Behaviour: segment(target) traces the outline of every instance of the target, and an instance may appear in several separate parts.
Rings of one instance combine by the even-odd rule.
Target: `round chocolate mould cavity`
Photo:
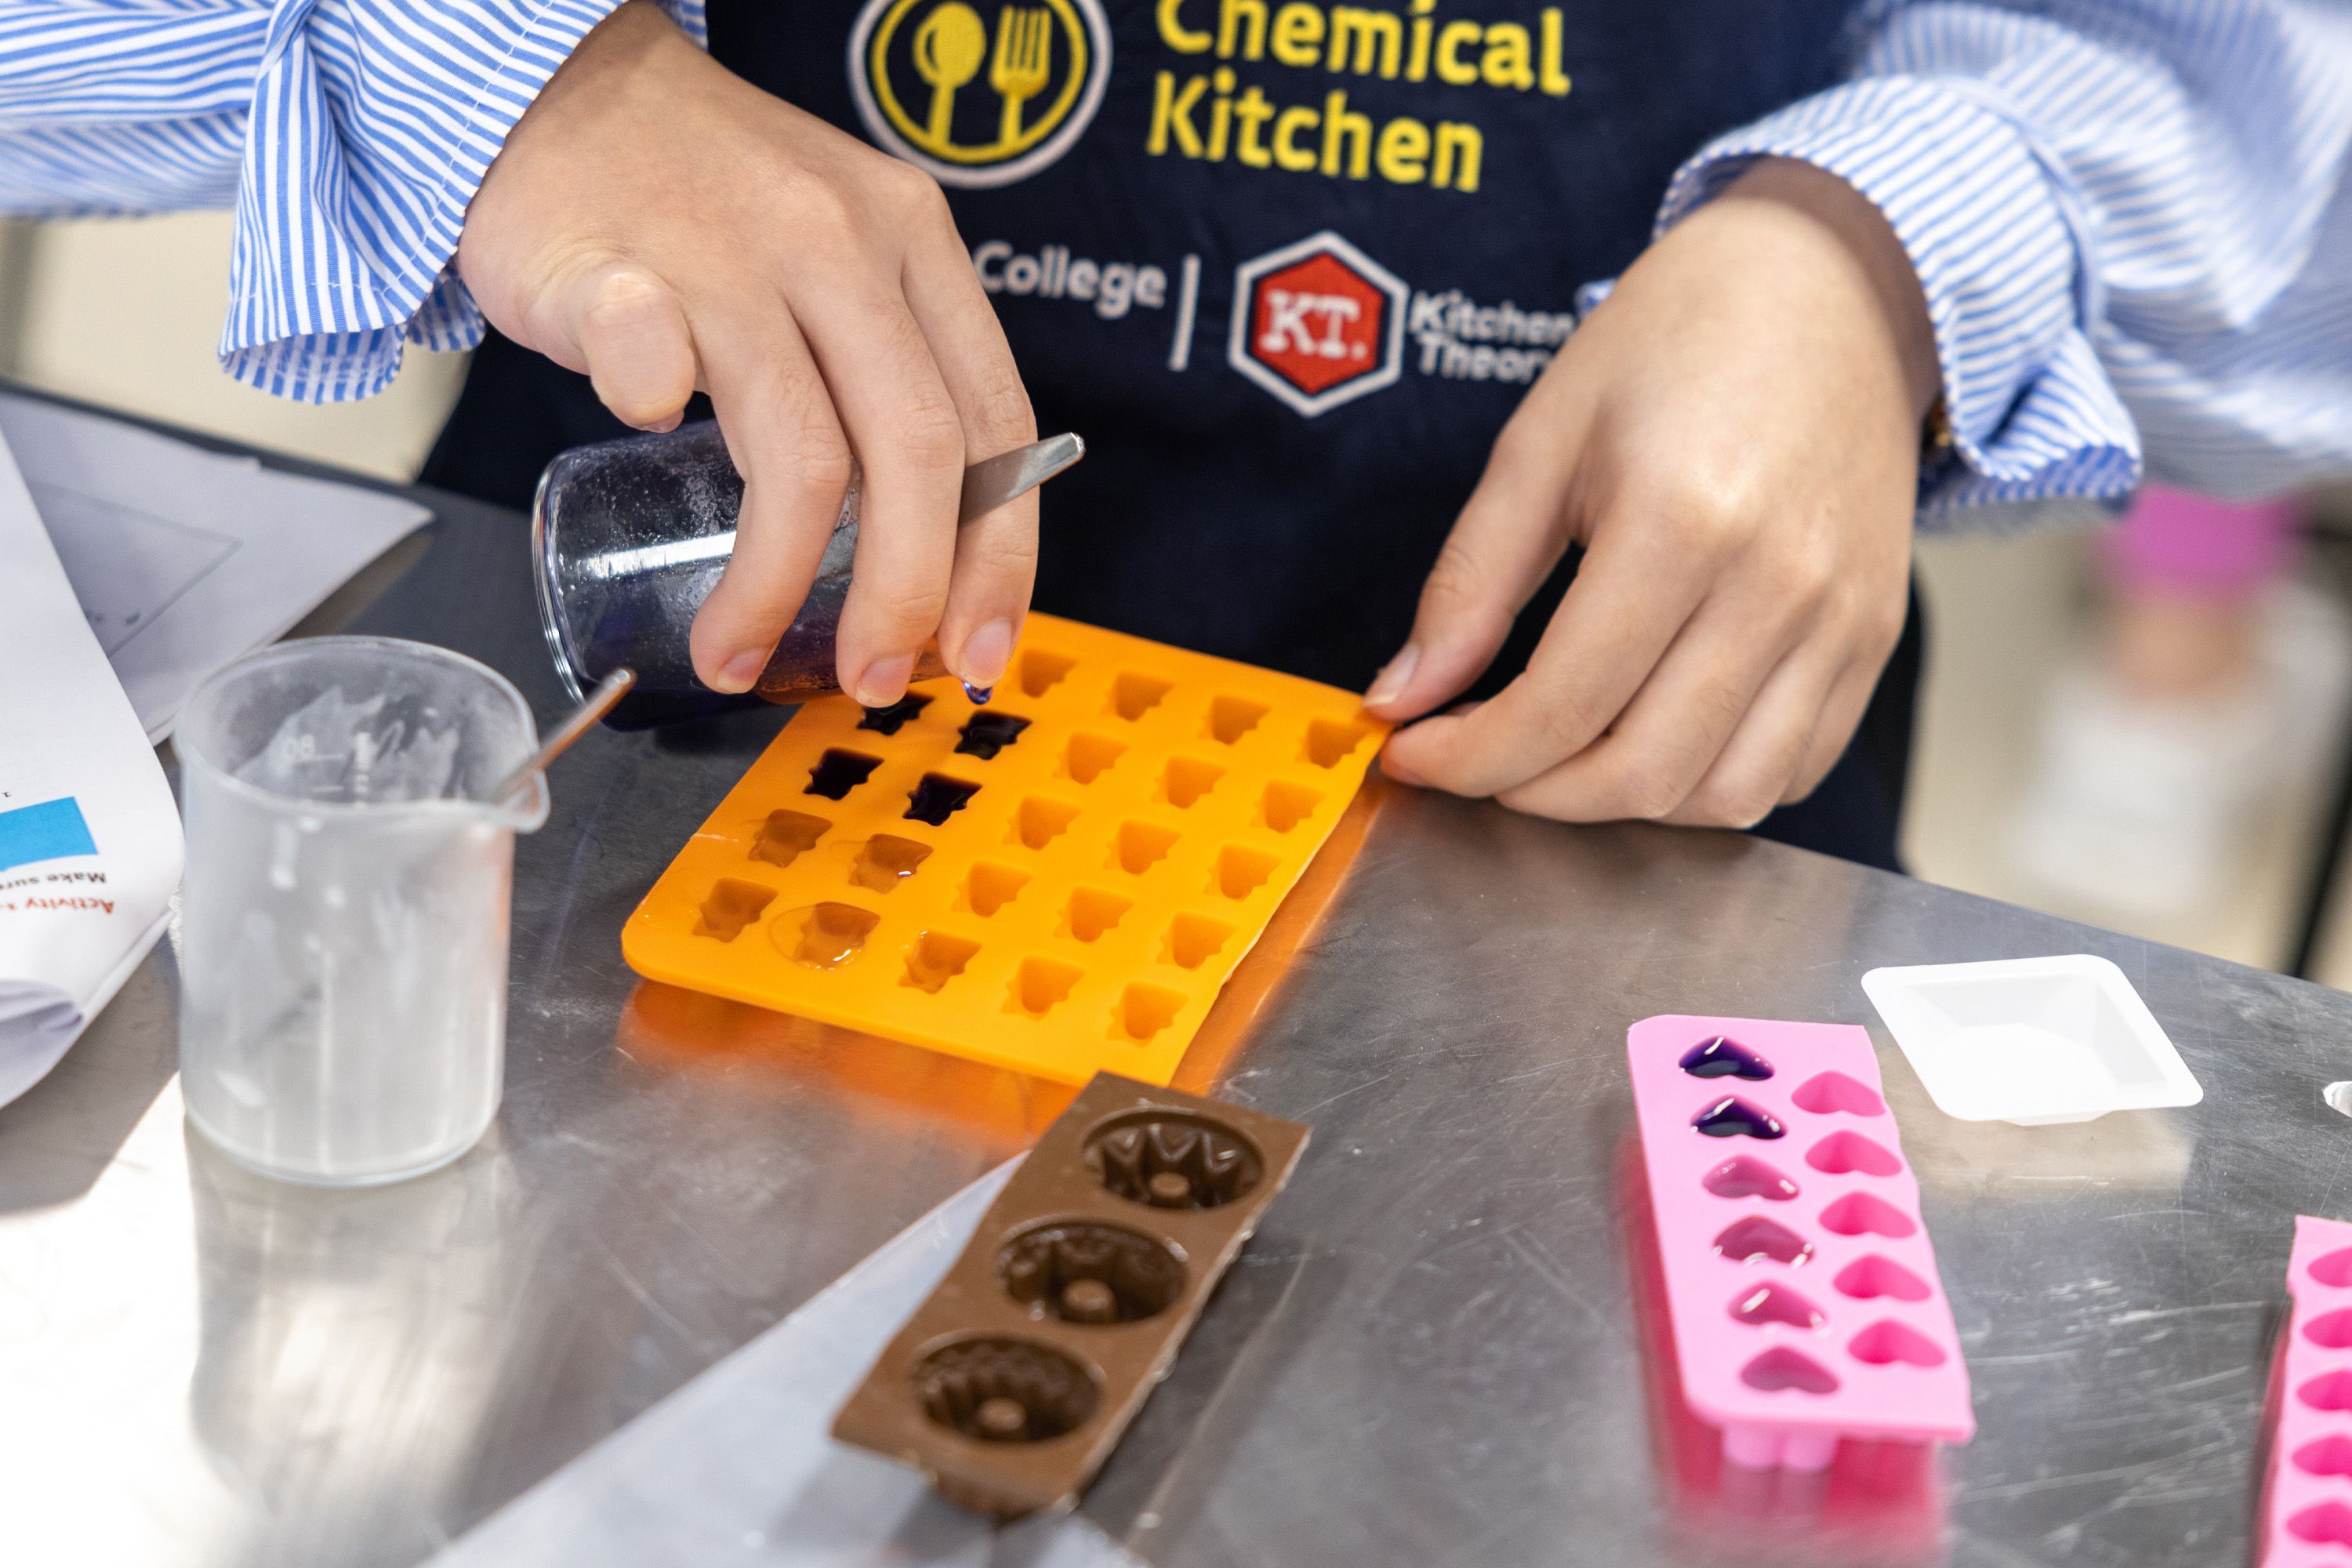
[[[912,1369],[911,1381],[926,1415],[933,1422],[980,1441],[1005,1443],[1041,1442],[1063,1436],[1089,1419],[1100,1401],[1096,1373],[1074,1357],[1040,1342],[1004,1337],[961,1340],[928,1353]]]
[[[1111,1117],[1088,1134],[1083,1149],[1087,1166],[1108,1190],[1124,1198],[1163,1209],[1198,1209],[1220,1206],[1248,1194],[1264,1176],[1264,1161],[1254,1144],[1234,1129],[1213,1119],[1181,1110],[1147,1108]]]
[[[1099,1324],[1129,1323],[1150,1318],[1169,1307],[1182,1293],[1188,1274],[1178,1254],[1165,1244],[1122,1226],[1090,1221],[1045,1221],[1019,1232],[999,1250],[998,1273],[1008,1293],[1040,1317],[1048,1315],[1071,1322]]]

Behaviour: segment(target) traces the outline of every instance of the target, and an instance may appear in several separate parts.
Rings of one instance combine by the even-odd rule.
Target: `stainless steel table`
[[[1307,1162],[1085,1510],[1158,1564],[1642,1564],[1658,1563],[2235,1563],[2244,1560],[2260,1412],[2293,1215],[2352,1211],[2352,1127],[2322,1108],[2352,997],[1741,837],[1643,828],[1573,829],[1402,791],[1387,803],[1329,911],[1214,1081],[1218,1092],[1315,1125]],[[272,1184],[234,1168],[184,1133],[173,1074],[173,960],[162,949],[50,1079],[0,1115],[0,1561],[37,1564],[411,1564],[764,1328],[935,1203],[1024,1144],[1063,1090],[635,983],[618,959],[615,931],[643,889],[779,722],[765,715],[663,738],[594,735],[558,768],[555,816],[518,857],[508,1095],[496,1131],[457,1166],[389,1190],[334,1194]],[[2030,1131],[1947,1121],[1879,1036],[1975,1379],[1981,1434],[1898,1507],[1855,1510],[1794,1489],[1759,1497],[1685,1496],[1668,1482],[1630,1299],[1624,1027],[1661,1010],[1873,1022],[1856,982],[1871,965],[2080,950],[2122,963],[2206,1085],[2201,1107]],[[433,494],[440,522],[328,621],[447,643],[497,664],[549,715],[559,700],[530,609],[520,518]]]

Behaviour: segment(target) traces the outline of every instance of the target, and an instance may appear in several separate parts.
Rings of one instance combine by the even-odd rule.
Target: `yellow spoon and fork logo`
[[[858,68],[853,78],[862,115],[878,141],[952,184],[989,186],[1021,177],[1059,156],[1083,130],[1100,100],[1108,68],[1109,37],[1098,0],[1002,0],[992,8],[981,0],[869,0],[851,41]]]
[[[1027,7],[1006,5],[999,13],[995,48],[990,69],[990,84],[1003,100],[999,141],[1008,144],[1018,142],[1023,104],[1044,90],[1050,79],[1052,47],[1051,15],[1044,6]]]

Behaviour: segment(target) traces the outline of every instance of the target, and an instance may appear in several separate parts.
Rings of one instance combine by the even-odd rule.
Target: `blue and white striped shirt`
[[[1985,501],[2120,495],[2149,473],[2218,494],[2255,494],[2352,468],[2352,5],[2332,0],[1875,0],[1857,14],[1850,81],[1717,141],[1686,163],[1664,196],[1661,229],[1704,201],[1756,156],[1789,155],[1837,173],[1879,205],[1910,255],[1927,296],[1955,439],[1953,458],[1929,479],[1932,513]],[[236,378],[290,397],[324,400],[369,395],[395,374],[404,342],[457,349],[478,340],[481,319],[451,266],[467,205],[513,122],[572,47],[618,0],[9,0],[0,10],[0,208],[54,215],[236,205],[237,222],[222,361]],[[668,0],[671,15],[699,37],[702,0]]]

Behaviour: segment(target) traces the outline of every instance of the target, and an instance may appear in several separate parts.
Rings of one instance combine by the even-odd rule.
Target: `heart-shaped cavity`
[[[2324,1411],[2352,1411],[2352,1370],[2339,1369],[2309,1380],[2297,1390],[2297,1397],[2309,1407]]]
[[[1769,1348],[1748,1363],[1740,1373],[1741,1380],[1751,1387],[1767,1392],[1793,1389],[1822,1396],[1834,1392],[1840,1384],[1834,1374],[1801,1352],[1784,1345]]]
[[[1800,1194],[1799,1186],[1767,1162],[1747,1155],[1740,1155],[1709,1171],[1702,1180],[1706,1190],[1717,1196],[1733,1199],[1755,1196],[1776,1202],[1791,1200]]]
[[[2352,1348],[2352,1309],[2343,1309],[2324,1314],[2306,1324],[2304,1331],[2306,1338],[2315,1343],[2326,1348],[2337,1350]]]
[[[2352,1438],[2341,1434],[2334,1434],[2305,1445],[2293,1454],[2293,1462],[2297,1468],[2311,1475],[2352,1477]]]
[[[2327,1254],[2315,1260],[2308,1268],[2309,1275],[2321,1284],[2333,1288],[2352,1287],[2352,1247],[2346,1247]]]
[[[1769,1112],[1737,1096],[1727,1096],[1701,1110],[1693,1120],[1692,1126],[1708,1136],[1721,1137],[1743,1135],[1763,1140],[1776,1140],[1783,1136],[1786,1129]]]
[[[1947,1359],[1945,1351],[1914,1330],[1894,1320],[1884,1320],[1861,1331],[1849,1344],[1849,1351],[1855,1358],[1873,1365],[1885,1365],[1898,1362],[1923,1368],[1937,1366]]]
[[[1931,1292],[1928,1284],[1907,1268],[1891,1259],[1874,1254],[1857,1258],[1841,1270],[1833,1279],[1833,1286],[1843,1294],[1860,1300],[1885,1297],[1906,1301],[1925,1300]]]
[[[2305,1542],[2352,1546],[2352,1508],[2332,1499],[2291,1516],[2286,1525],[2289,1531]]]
[[[1714,1240],[1715,1250],[1728,1260],[1745,1262],[1760,1256],[1788,1265],[1801,1264],[1811,1258],[1814,1249],[1809,1241],[1769,1218],[1751,1214],[1731,1223]]]
[[[1772,1078],[1775,1072],[1769,1062],[1759,1054],[1727,1037],[1718,1035],[1708,1038],[1691,1047],[1678,1061],[1682,1071],[1699,1078],[1736,1077],[1756,1082]]]
[[[1868,1118],[1885,1113],[1885,1104],[1878,1093],[1847,1074],[1832,1069],[1820,1073],[1797,1088],[1791,1099],[1799,1110],[1815,1114],[1845,1113]]]
[[[1901,1170],[1901,1162],[1892,1152],[1858,1132],[1843,1130],[1814,1144],[1806,1153],[1807,1163],[1829,1174],[1843,1174],[1856,1172],[1877,1177],[1890,1176]]]
[[[1897,1239],[1910,1237],[1917,1228],[1916,1222],[1902,1211],[1868,1193],[1855,1192],[1835,1201],[1822,1213],[1822,1225],[1837,1234],[1846,1236],[1875,1234]]]
[[[1731,1300],[1728,1312],[1736,1321],[1754,1326],[1777,1323],[1807,1330],[1818,1329],[1827,1323],[1826,1316],[1806,1298],[1785,1285],[1759,1284]]]

